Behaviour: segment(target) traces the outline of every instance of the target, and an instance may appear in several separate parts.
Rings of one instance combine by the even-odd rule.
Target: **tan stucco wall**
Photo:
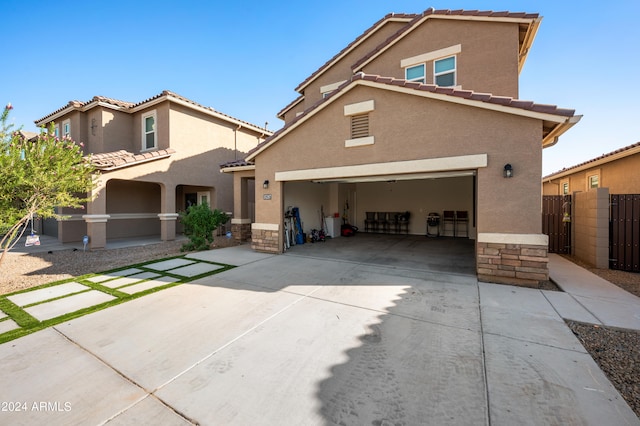
[[[350,79],[353,73],[351,67],[361,58],[405,25],[407,23],[393,22],[387,22],[374,33],[369,36],[360,44],[347,53],[346,55],[326,70],[304,89],[305,100],[293,110],[298,111],[303,111],[311,106],[322,98],[320,90],[321,87]],[[286,115],[287,121],[295,117],[295,113]]]
[[[585,192],[589,190],[589,177],[593,175],[599,175],[599,187],[604,188],[609,188],[610,194],[635,194],[640,193],[640,174],[636,172],[640,169],[640,153],[606,163],[597,165],[562,177],[551,179],[545,179],[543,182],[543,191],[544,195],[562,195],[562,182],[569,182],[569,193],[578,192]]]
[[[541,147],[542,130],[540,121],[431,99],[360,86],[343,95],[302,125],[283,137],[273,146],[256,157],[256,182],[267,179],[275,183],[275,172],[302,169],[310,169],[428,158],[435,158],[473,154],[488,154],[488,167],[478,169],[478,232],[540,233]],[[370,134],[375,137],[375,144],[354,148],[345,148],[345,140],[350,138],[350,121],[344,114],[344,105],[370,100],[375,100],[375,110],[370,113]],[[261,188],[256,192],[257,223],[281,223],[282,208],[281,185],[270,185],[271,201],[263,201]],[[506,180],[502,175],[505,163],[513,164],[516,176]],[[299,153],[292,160],[291,152]]]
[[[430,19],[394,45],[394,47],[383,53],[362,69],[366,73],[405,79],[404,70],[400,65],[400,60],[461,44],[461,52],[456,55],[457,77],[457,84],[464,89],[518,98],[518,23],[497,23],[435,19]],[[433,71],[433,60],[426,64],[427,84],[434,84]]]

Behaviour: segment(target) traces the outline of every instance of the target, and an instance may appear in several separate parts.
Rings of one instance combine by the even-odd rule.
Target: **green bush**
[[[184,226],[184,234],[189,237],[190,242],[185,244],[181,247],[181,251],[208,250],[214,241],[213,232],[219,225],[223,224],[228,220],[228,216],[223,212],[217,209],[213,210],[206,204],[200,204],[189,207],[185,212],[180,213],[181,222]]]

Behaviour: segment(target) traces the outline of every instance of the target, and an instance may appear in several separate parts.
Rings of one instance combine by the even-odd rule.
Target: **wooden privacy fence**
[[[543,196],[542,223],[543,233],[549,236],[549,253],[570,254],[571,228],[571,195],[565,195],[563,196]]]
[[[610,223],[609,246],[609,268],[614,269],[635,272],[640,272],[640,251],[639,247],[640,239],[640,194],[612,194],[610,197]]]

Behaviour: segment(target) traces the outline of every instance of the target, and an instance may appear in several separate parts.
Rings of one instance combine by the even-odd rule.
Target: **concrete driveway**
[[[635,416],[540,291],[481,283],[461,265],[447,267],[433,253],[445,253],[445,244],[438,249],[436,240],[412,237],[376,243],[373,236],[360,235],[352,239],[340,238],[321,244],[297,246],[285,255],[275,256],[255,253],[245,246],[200,253],[191,256],[240,267],[140,298],[0,345],[0,402],[12,404],[0,407],[0,424],[69,424],[344,425],[476,424],[480,425],[545,424],[640,424]],[[466,250],[463,244],[450,250]]]

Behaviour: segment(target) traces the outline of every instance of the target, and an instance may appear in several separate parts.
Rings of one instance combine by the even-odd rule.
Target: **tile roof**
[[[221,169],[224,168],[244,167],[248,166],[252,166],[256,163],[250,161],[242,160],[233,160],[235,161],[230,161],[219,165]]]
[[[367,29],[359,36],[314,72],[294,89],[298,91],[322,72],[329,67],[329,65],[358,43],[376,30],[384,23],[391,20],[405,19],[408,21],[412,20],[422,15],[416,14],[394,13],[389,13],[382,18]]]
[[[352,66],[352,70],[357,71],[359,67],[395,41],[404,34],[412,29],[426,17],[432,16],[475,17],[502,18],[529,19],[535,19],[539,18],[539,14],[535,13],[516,12],[500,11],[496,12],[488,10],[484,11],[474,10],[453,10],[445,9],[437,10],[433,8],[429,8],[422,13],[418,15],[410,22],[358,61]]]
[[[301,120],[309,115],[317,108],[331,100],[351,84],[359,80],[371,82],[389,86],[401,87],[419,92],[430,92],[448,97],[467,100],[492,105],[502,106],[516,109],[565,117],[575,117],[575,110],[560,108],[555,105],[538,104],[531,101],[522,100],[501,96],[497,96],[487,93],[481,93],[468,90],[460,90],[448,87],[443,87],[431,84],[426,84],[388,77],[367,74],[359,72],[326,97],[320,100],[285,125],[268,138],[249,151],[246,158],[251,158],[252,155],[261,150]]]
[[[594,158],[567,168],[563,168],[563,169],[548,175],[544,176],[543,179],[547,179],[555,177],[557,175],[563,175],[570,174],[571,171],[593,164],[597,163],[608,162],[603,160],[613,161],[618,158],[629,156],[639,151],[635,148],[640,148],[640,142],[636,142],[636,143],[626,146]],[[625,155],[619,155],[621,154],[627,154]]]
[[[123,150],[98,154],[94,154],[89,157],[91,162],[98,170],[107,171],[135,165],[168,157],[177,151],[173,149],[164,149],[162,150],[152,151],[136,154]]]
[[[64,111],[69,108],[76,109],[90,108],[92,104],[103,103],[115,106],[123,109],[127,112],[134,112],[135,109],[143,106],[147,103],[166,97],[174,98],[198,108],[204,109],[212,112],[226,119],[244,124],[248,127],[252,127],[256,129],[264,130],[265,133],[270,134],[271,131],[243,120],[241,120],[216,110],[213,108],[204,106],[178,94],[167,90],[165,90],[157,95],[137,103],[128,102],[102,96],[94,96],[91,100],[84,102],[74,100],[69,102],[64,106],[49,114],[35,121],[37,124]]]

